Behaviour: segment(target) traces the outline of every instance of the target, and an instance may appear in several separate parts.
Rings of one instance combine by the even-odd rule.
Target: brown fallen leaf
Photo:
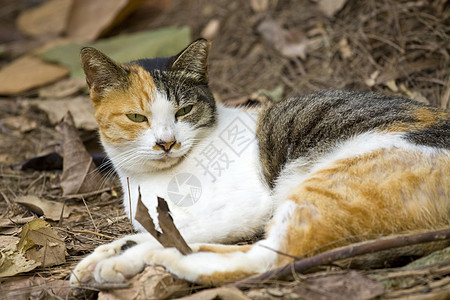
[[[86,87],[86,83],[84,79],[80,78],[66,78],[68,79],[61,80],[50,86],[44,87],[39,90],[39,98],[50,98],[59,99],[74,95],[79,92]]]
[[[31,217],[27,217],[23,218],[19,217],[9,218],[0,218],[0,234],[4,235],[8,235],[17,234],[20,230],[19,224],[20,225],[22,225],[34,219],[36,217],[32,216]],[[2,248],[0,245],[0,249]]]
[[[27,100],[23,102],[24,107],[36,107],[40,110],[44,111],[47,115],[51,124],[54,125],[58,124],[68,111],[71,111],[74,121],[76,127],[87,130],[96,130],[98,127],[97,123],[94,117],[94,110],[90,99],[86,96],[78,96],[78,97],[63,99]]]
[[[40,263],[41,266],[46,267],[57,265],[65,263],[65,254],[66,250],[65,243],[55,230],[50,227],[50,224],[41,219],[35,219],[23,226],[20,234],[21,238],[17,245],[17,250],[25,255],[28,260],[32,260]]]
[[[65,67],[53,64],[47,63],[38,58],[31,56],[25,56],[14,61],[2,69],[0,71],[0,94],[5,95],[17,95],[24,92],[56,81],[68,75],[70,71]]]
[[[68,37],[89,41],[95,40],[121,21],[132,12],[133,12],[142,1],[143,0],[118,0],[114,1],[106,0],[76,0],[72,8],[67,29],[67,33]]]
[[[334,274],[324,273],[316,277],[309,278],[300,285],[294,286],[294,291],[299,294],[300,298],[315,299],[319,300],[332,298],[337,300],[352,299],[372,299],[384,292],[383,284],[372,279],[371,279],[357,271],[351,270],[343,274]]]
[[[45,278],[34,276],[32,277],[18,278],[7,280],[1,284],[0,295],[0,299],[28,300],[29,299],[69,299],[70,291],[71,291],[68,280],[53,280],[51,278]]]
[[[278,51],[283,55],[287,57],[299,57],[302,59],[306,58],[308,42],[308,38],[304,32],[297,28],[288,29],[284,29],[281,23],[277,21],[270,19],[266,19],[259,24],[257,28],[258,33]]]
[[[18,274],[30,271],[41,265],[42,263],[27,259],[22,252],[16,250],[16,242],[1,248],[0,249],[0,278],[10,277]]]
[[[72,6],[73,0],[49,0],[38,6],[29,9],[22,12],[17,19],[17,25],[21,32],[27,35],[33,36],[48,35],[52,35],[57,36],[65,31],[70,11]]]
[[[38,215],[54,221],[59,221],[62,213],[62,218],[67,218],[71,212],[71,208],[64,205],[64,203],[47,200],[34,195],[29,195],[25,196],[20,196],[15,199],[15,202],[21,204],[25,206]]]
[[[162,231],[161,233],[156,229],[153,220],[149,214],[146,206],[142,203],[140,189],[139,194],[135,219],[137,221],[164,247],[174,247],[179,250],[182,254],[186,255],[192,253],[192,251],[183,238],[173,222],[167,203],[163,198],[158,197],[158,204],[157,208],[159,225]]]
[[[125,300],[132,299],[136,300],[153,299],[166,299],[186,295],[189,291],[189,283],[182,280],[176,279],[161,266],[149,266],[141,273],[137,275],[130,280],[130,285],[128,288],[120,289],[113,289],[99,293],[98,300]]]
[[[29,132],[37,127],[37,123],[36,120],[35,120],[23,115],[19,115],[21,116],[13,116],[1,119],[0,122],[0,126],[6,126],[13,129],[17,130],[21,133]]]
[[[92,158],[86,150],[78,134],[72,115],[69,110],[58,127],[64,136],[63,151],[63,172],[61,178],[61,186],[63,190],[63,195],[77,194],[91,192],[97,190],[100,186],[100,176],[94,163]]]

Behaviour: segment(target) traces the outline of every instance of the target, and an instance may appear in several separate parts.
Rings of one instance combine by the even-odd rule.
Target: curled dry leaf
[[[52,229],[48,223],[41,219],[34,219],[23,226],[20,235],[20,240],[8,238],[10,244],[0,249],[0,278],[8,277],[33,270],[38,266],[42,266],[46,267],[61,264],[65,262],[65,254],[66,250],[64,241],[59,236],[56,231]]]
[[[67,195],[91,192],[97,190],[100,186],[100,177],[92,158],[86,150],[77,132],[72,115],[69,110],[58,127],[64,136],[63,151],[63,172],[61,178],[61,184],[63,191],[63,195]]]
[[[184,295],[189,293],[189,284],[185,281],[176,279],[162,267],[158,266],[149,266],[141,273],[134,277],[130,281],[130,287],[122,289],[113,289],[100,293],[98,297],[99,300],[124,300],[133,299],[137,300],[152,299],[165,299]]]
[[[157,231],[153,220],[149,214],[147,208],[141,200],[141,194],[139,190],[139,195],[135,219],[164,247],[174,247],[180,251],[184,255],[192,253],[192,251],[183,238],[173,222],[167,203],[163,198],[158,197],[158,204],[157,208],[159,225],[163,233]]]
[[[65,262],[65,255],[66,249],[64,241],[61,239],[56,231],[49,226],[51,225],[41,219],[35,219],[23,226],[20,234],[21,238],[17,245],[17,250],[23,253],[27,259],[39,262],[42,267],[47,267],[61,264]]]
[[[71,209],[70,207],[64,205],[64,203],[52,201],[47,200],[34,195],[28,195],[26,196],[21,196],[16,198],[15,202],[21,204],[25,206],[38,215],[54,221],[59,221],[62,214],[63,219],[69,216]]]

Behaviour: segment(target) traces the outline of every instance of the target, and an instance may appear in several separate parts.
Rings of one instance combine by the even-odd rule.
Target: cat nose
[[[166,151],[164,152],[169,152],[175,144],[175,140],[171,140],[171,141],[164,142],[166,141],[160,141],[156,142],[156,144],[160,149]]]

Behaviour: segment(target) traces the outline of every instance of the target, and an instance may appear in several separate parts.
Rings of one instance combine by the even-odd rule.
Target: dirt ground
[[[279,101],[282,97],[330,88],[368,90],[378,91],[407,97],[449,110],[450,85],[450,3],[445,0],[416,1],[392,0],[342,1],[343,7],[332,12],[320,5],[320,1],[300,1],[276,0],[258,1],[156,0],[142,2],[141,7],[101,36],[108,37],[172,25],[188,25],[191,29],[193,38],[205,36],[212,40],[210,63],[210,85],[218,101],[233,105],[247,104],[252,105],[267,101]],[[0,299],[39,299],[60,298],[97,299],[98,290],[71,292],[66,282],[75,264],[96,247],[133,231],[121,206],[122,192],[113,171],[107,169],[97,175],[100,183],[96,191],[65,196],[61,186],[63,163],[58,155],[35,159],[50,153],[61,153],[64,143],[65,132],[55,128],[49,115],[35,106],[27,105],[27,101],[41,99],[40,91],[50,86],[44,86],[13,96],[0,95],[0,237],[17,238],[24,225],[33,219],[44,218],[58,234],[65,246],[65,262],[49,267],[41,267],[6,278],[0,278]],[[443,299],[450,296],[450,255],[448,249],[441,253],[443,257],[428,265],[407,269],[390,269],[353,271],[327,266],[310,275],[301,275],[292,282],[277,281],[254,286],[244,294],[252,299],[294,299],[301,296],[306,299],[372,299]],[[46,1],[0,0],[0,68],[20,56],[42,45],[43,41],[23,36],[13,22],[22,11]],[[65,213],[50,219],[44,204],[37,208],[25,203],[24,196],[31,196],[64,204]],[[101,152],[95,131],[79,128],[78,132],[90,154],[96,156]],[[333,281],[352,288],[345,292],[331,286]],[[74,98],[86,92],[80,87],[67,97]],[[206,299],[232,299],[219,293]],[[365,287],[358,290],[352,283]]]

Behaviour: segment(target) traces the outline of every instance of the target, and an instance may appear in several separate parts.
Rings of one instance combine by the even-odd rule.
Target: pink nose
[[[175,144],[175,142],[174,140],[166,142],[162,141],[157,142],[156,144],[160,149],[166,151],[164,152],[169,152]]]

